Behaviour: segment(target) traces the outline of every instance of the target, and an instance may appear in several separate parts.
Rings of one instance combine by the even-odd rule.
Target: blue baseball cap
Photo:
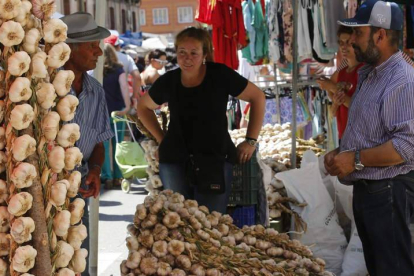
[[[377,27],[385,29],[394,30],[402,30],[404,17],[402,11],[396,3],[392,2],[386,2],[378,0],[367,0],[361,5],[356,14],[354,18],[339,20],[338,23],[345,26],[352,27],[370,26]]]

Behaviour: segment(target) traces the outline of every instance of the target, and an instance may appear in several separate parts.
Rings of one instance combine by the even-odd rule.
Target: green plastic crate
[[[252,205],[257,204],[258,192],[259,185],[262,180],[261,172],[256,156],[256,151],[252,157],[249,161],[242,165],[237,164],[233,168],[233,177],[230,196],[229,197],[229,205]]]

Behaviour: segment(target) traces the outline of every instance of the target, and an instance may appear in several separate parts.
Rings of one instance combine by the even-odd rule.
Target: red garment
[[[216,2],[216,0],[199,0],[199,5],[197,10],[196,13],[195,19],[200,22],[207,24],[212,24],[211,19],[212,21],[212,12],[215,6]]]
[[[226,64],[229,68],[237,69],[239,64],[237,50],[247,45],[246,34],[244,26],[241,2],[240,0],[217,0],[217,2],[212,13],[211,23],[213,27],[213,41],[215,62]]]
[[[352,97],[356,89],[358,77],[357,71],[360,68],[365,64],[361,64],[357,66],[354,70],[348,73],[347,71],[348,67],[346,67],[343,69],[339,71],[337,82],[347,82],[352,84],[352,88],[346,93],[347,96]],[[348,109],[345,105],[341,105],[338,109],[336,114],[337,120],[338,131],[339,139],[341,139],[346,127],[348,118]]]

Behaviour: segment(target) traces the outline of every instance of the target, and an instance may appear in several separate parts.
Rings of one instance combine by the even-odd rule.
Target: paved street
[[[125,239],[127,235],[126,226],[133,221],[133,216],[135,212],[136,205],[143,202],[147,192],[144,190],[143,185],[137,185],[133,184],[131,188],[131,192],[128,194],[123,193],[120,189],[110,190],[102,190],[100,200],[99,243],[98,276],[120,276],[120,263],[127,258],[128,249],[125,244]]]

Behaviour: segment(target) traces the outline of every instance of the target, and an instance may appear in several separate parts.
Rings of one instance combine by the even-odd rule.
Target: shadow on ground
[[[132,223],[134,215],[121,215],[105,214],[101,214],[103,213],[99,214],[99,220],[102,221],[123,221],[130,222]]]

